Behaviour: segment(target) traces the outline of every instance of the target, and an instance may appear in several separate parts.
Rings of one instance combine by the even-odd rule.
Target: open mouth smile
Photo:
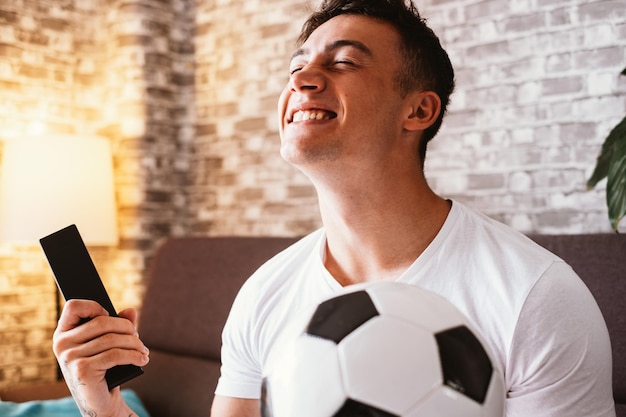
[[[336,113],[324,110],[318,109],[312,109],[308,110],[298,110],[294,112],[289,122],[290,123],[303,121],[314,120],[329,120],[337,117]]]

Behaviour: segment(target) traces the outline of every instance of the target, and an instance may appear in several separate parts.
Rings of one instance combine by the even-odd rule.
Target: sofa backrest
[[[153,417],[208,416],[219,371],[220,361],[221,332],[234,298],[241,285],[264,261],[294,242],[297,238],[248,237],[170,238],[158,250],[151,264],[139,325],[139,332],[142,339],[151,350],[151,360],[143,375],[126,384],[137,392]],[[626,305],[626,235],[598,234],[594,235],[532,235],[533,239],[568,262],[581,277],[595,297],[605,318],[611,337],[613,353],[614,389],[618,417],[626,417]]]
[[[592,292],[604,316],[610,334],[613,356],[613,389],[619,416],[626,416],[626,235],[616,234],[587,234],[585,235],[535,235],[529,236],[535,241],[557,255],[570,264]]]
[[[169,238],[158,250],[151,263],[148,275],[147,287],[139,319],[139,335],[150,350],[150,364],[146,366],[144,375],[129,382],[127,386],[136,391],[153,417],[208,416],[219,371],[220,361],[221,332],[234,298],[244,281],[265,261],[295,241],[296,238],[264,237]]]

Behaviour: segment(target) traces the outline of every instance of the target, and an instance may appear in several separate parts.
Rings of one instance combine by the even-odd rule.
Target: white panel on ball
[[[431,332],[405,320],[384,316],[379,316],[370,320],[345,338],[338,347],[340,360],[345,376],[345,385],[349,397],[398,414],[410,408],[413,404],[429,394],[431,390],[442,384],[441,368],[438,360],[438,349]],[[391,348],[394,356],[388,355]],[[405,359],[412,358],[411,362]]]

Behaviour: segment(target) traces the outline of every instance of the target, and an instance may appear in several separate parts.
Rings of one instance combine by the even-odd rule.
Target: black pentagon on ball
[[[356,329],[365,322],[379,314],[369,295],[366,291],[362,290],[354,292],[343,294],[320,303],[313,315],[306,329],[306,333],[312,336],[320,337],[326,339],[331,340],[338,344],[342,339]]]
[[[332,417],[400,417],[369,405],[361,403],[357,401],[351,399],[347,399],[343,405]]]
[[[472,332],[466,326],[460,326],[440,332],[435,335],[439,350],[444,382],[447,386],[463,394],[481,404],[485,401],[492,375],[493,369],[491,362],[481,343]]]

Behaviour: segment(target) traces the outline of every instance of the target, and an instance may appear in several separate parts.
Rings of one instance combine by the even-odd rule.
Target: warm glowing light
[[[71,224],[76,224],[87,244],[98,245],[116,245],[118,240],[113,183],[112,156],[107,139],[92,136],[46,135],[39,137],[16,138],[5,141],[0,174],[0,242],[27,244],[37,244],[40,238]]]
[[[28,123],[26,131],[27,131],[28,136],[42,136],[47,130],[46,124],[44,122],[40,121],[33,121],[29,123]]]

